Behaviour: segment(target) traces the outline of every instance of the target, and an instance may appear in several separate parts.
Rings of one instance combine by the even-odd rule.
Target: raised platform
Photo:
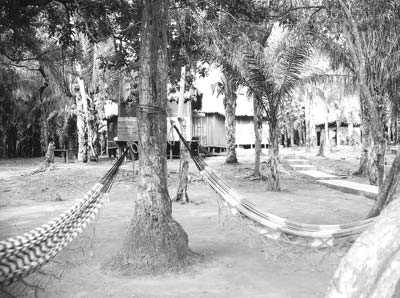
[[[321,171],[315,170],[302,170],[297,172],[312,177],[316,179],[325,179],[323,180],[330,179],[339,179],[340,177],[335,175],[329,174]]]
[[[378,193],[378,187],[376,186],[365,184],[350,181],[344,180],[324,180],[320,179],[322,180],[316,180],[321,184],[331,188],[335,189],[348,193],[363,195],[371,199],[375,199]]]

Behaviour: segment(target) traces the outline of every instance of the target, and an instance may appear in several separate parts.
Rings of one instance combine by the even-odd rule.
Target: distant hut
[[[328,128],[328,134],[331,145],[353,145],[357,143],[361,143],[361,133],[360,126],[361,122],[360,111],[360,101],[358,96],[349,96],[343,100],[339,109],[329,105],[328,114],[323,102],[317,102],[313,103],[312,112],[313,110],[313,122],[315,125],[316,141],[316,145],[320,145],[322,138],[325,134],[325,124]]]
[[[210,112],[194,111],[193,115],[193,119],[192,134],[194,139],[198,140],[201,145],[206,148],[210,151],[215,151],[220,152],[224,150],[226,146],[225,127],[225,116],[217,112]]]
[[[137,110],[137,102],[121,101],[118,104],[110,101],[105,105],[107,125],[107,151],[109,156],[116,156],[119,150],[119,155],[128,145],[128,143],[138,143],[139,139],[138,133]],[[171,129],[170,120],[174,120],[178,124],[177,115],[177,103],[174,101],[168,101],[167,105],[168,125],[168,152],[170,156],[175,155],[179,155],[179,139],[176,133],[172,133]],[[190,141],[190,134],[186,134],[186,138]]]
[[[126,148],[129,142],[138,142],[138,136],[137,119],[136,110],[137,106],[135,102],[120,102],[119,104],[109,101],[105,107],[106,112],[107,128],[107,151],[110,158],[112,155],[116,156],[118,149],[120,152],[125,148]]]
[[[197,78],[194,85],[202,96],[199,96],[195,102],[188,102],[186,115],[187,119],[187,126],[185,138],[190,141],[193,140],[197,141],[211,152],[218,152],[225,151],[226,147],[225,114],[222,96],[217,97],[212,91],[211,85],[217,81],[220,75],[220,71],[213,69],[207,77]],[[133,102],[125,100],[118,103],[108,103],[113,107],[106,117],[107,121],[107,151],[110,156],[120,151],[127,146],[128,142],[138,142],[136,110],[137,105]],[[253,105],[251,100],[246,96],[245,92],[238,92],[236,115],[237,122],[236,127],[236,145],[245,148],[250,148],[254,147],[255,141],[253,119]],[[174,120],[178,125],[178,105],[173,96],[169,96],[167,106],[168,147],[167,151],[169,156],[179,156],[179,139],[176,133],[171,130],[170,120]],[[267,121],[263,120],[263,127],[262,146],[267,147],[269,143],[269,131]]]
[[[218,152],[225,151],[226,145],[225,118],[222,95],[221,97],[212,92],[211,85],[213,81],[218,79],[218,72],[216,74],[211,72],[209,77],[198,79],[197,88],[203,93],[202,106],[201,110],[193,111],[193,136],[199,139],[202,146],[207,148],[211,151],[216,151]],[[254,147],[255,141],[255,137],[253,119],[253,107],[252,100],[248,98],[243,90],[240,90],[237,95],[236,121],[236,146],[244,148],[250,148]],[[263,132],[262,141],[263,147],[268,147],[269,141],[269,133],[268,124],[266,120],[263,121]]]

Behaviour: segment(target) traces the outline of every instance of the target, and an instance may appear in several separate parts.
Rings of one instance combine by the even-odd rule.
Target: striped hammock
[[[53,258],[74,239],[77,235],[81,233],[96,216],[105,201],[105,196],[109,191],[120,166],[126,155],[126,150],[103,178],[88,191],[78,203],[55,219],[25,234],[0,241],[0,286],[4,287],[27,276],[37,270]]]
[[[331,225],[306,224],[293,221],[280,217],[270,213],[266,213],[256,208],[252,203],[245,199],[238,193],[228,186],[225,181],[218,176],[213,169],[210,168],[202,158],[192,152],[188,143],[171,120],[171,125],[173,126],[181,140],[190,153],[193,160],[201,175],[221,198],[225,206],[229,208],[234,215],[238,215],[250,222],[249,227],[258,234],[277,241],[288,242],[295,245],[318,248],[332,247],[342,245],[345,243],[351,243],[365,230],[374,222],[374,218],[371,218],[345,224]]]

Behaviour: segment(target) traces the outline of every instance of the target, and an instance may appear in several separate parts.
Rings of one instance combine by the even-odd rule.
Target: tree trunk
[[[312,141],[311,126],[311,100],[310,96],[308,92],[306,92],[305,97],[306,97],[305,112],[305,131],[306,147],[306,151],[309,152],[310,150],[311,145]]]
[[[40,128],[40,134],[41,146],[42,156],[46,156],[45,155],[47,151],[49,135],[48,136],[48,131],[47,114],[46,114],[44,105],[42,105],[41,110],[40,123],[41,121]]]
[[[261,176],[260,169],[261,146],[262,142],[262,130],[263,110],[260,101],[262,99],[253,98],[253,105],[254,115],[253,120],[254,124],[255,142],[255,157],[254,176],[259,177]]]
[[[92,156],[97,156],[96,152],[94,148],[94,142],[97,138],[97,133],[92,122],[93,122],[90,111],[89,112],[88,101],[88,96],[87,96],[84,82],[82,78],[77,78],[77,80],[81,97],[81,101],[83,112],[85,116],[84,123],[86,127],[87,137],[87,144],[90,150]]]
[[[383,134],[383,124],[381,120],[377,119],[370,119],[369,136],[369,141],[368,160],[367,165],[368,169],[368,173],[370,184],[375,185],[382,186],[384,179],[385,161],[384,163],[386,148],[386,140]]]
[[[271,147],[269,151],[269,161],[270,171],[268,179],[268,189],[271,190],[276,191],[280,191],[280,184],[278,168],[279,158],[279,133],[280,133],[278,124],[276,123],[270,122],[270,133]]]
[[[179,172],[179,182],[175,199],[175,201],[179,201],[183,203],[189,203],[189,198],[187,192],[188,181],[189,165],[189,153],[182,141],[180,144],[180,152],[181,166]],[[187,105],[184,101],[185,86],[186,70],[185,64],[181,69],[180,88],[179,100],[178,105],[178,118],[180,126],[180,130],[183,136],[186,136],[186,127]]]
[[[48,134],[47,116],[46,109],[45,105],[43,104],[44,98],[44,92],[47,88],[49,84],[49,79],[42,64],[40,62],[39,68],[40,69],[38,69],[42,76],[44,80],[42,84],[39,88],[39,100],[41,104],[41,109],[40,118],[41,124],[40,128],[41,142],[42,151],[43,153],[47,152],[48,140],[49,137]]]
[[[303,127],[301,126],[299,126],[297,130],[299,138],[299,146],[302,146],[303,144]]]
[[[284,147],[287,148],[288,146],[288,139],[287,126],[286,128],[285,126],[283,135],[284,141]]]
[[[354,127],[353,122],[349,121],[348,126],[348,143],[345,144],[349,145],[353,145],[353,144],[355,140],[352,139],[354,139],[353,136]]]
[[[88,157],[87,146],[87,140],[86,127],[84,119],[84,115],[85,115],[83,106],[82,105],[82,99],[80,94],[76,93],[75,96],[76,103],[77,109],[76,115],[77,117],[76,121],[78,137],[78,161],[83,162],[87,162]]]
[[[362,128],[362,142],[363,140],[359,169],[353,174],[359,176],[368,176],[370,185],[379,185],[379,181],[383,182],[384,175],[381,164],[382,162],[381,157],[383,153],[383,161],[384,159],[384,151],[382,154],[381,150],[382,150],[381,145],[377,144],[375,139],[370,128],[370,123],[365,119],[367,123],[363,123]]]
[[[330,148],[329,131],[329,110],[327,106],[326,108],[326,116],[324,125],[325,137],[325,146],[328,148]]]
[[[67,116],[67,123],[65,129],[65,134],[67,137],[67,144],[69,151],[70,155],[71,153],[73,155],[69,156],[70,160],[75,158],[74,152],[77,148],[77,134],[76,115],[72,115],[74,116]]]
[[[289,146],[293,148],[295,144],[294,143],[294,124],[292,118],[290,121],[290,141]]]
[[[227,145],[227,152],[226,163],[238,163],[237,157],[236,150],[236,139],[235,135],[236,131],[236,122],[235,113],[236,115],[237,96],[234,89],[232,79],[227,75],[223,73],[222,78],[224,85],[224,94],[225,94],[224,98],[225,118],[226,139]]]
[[[353,174],[358,176],[363,177],[367,176],[368,172],[368,157],[369,157],[368,153],[370,150],[369,136],[368,121],[368,116],[364,107],[362,101],[360,101],[361,113],[361,139],[362,147],[359,166],[358,168]]]
[[[393,200],[383,211],[374,224],[358,238],[346,255],[342,259],[331,282],[327,293],[325,297],[330,298],[342,297],[343,298],[388,298],[392,296],[400,277],[400,270],[398,270],[400,261],[400,240],[398,235],[400,234],[400,215],[399,182],[398,175],[400,167],[399,158],[399,153],[392,169],[395,168],[392,174],[398,174],[393,177],[390,195]]]
[[[325,157],[324,153],[325,145],[325,137],[324,135],[320,141],[320,143],[319,150],[317,156]]]
[[[379,94],[377,89],[373,86],[380,86],[380,81],[376,81],[375,77],[371,75],[371,71],[367,67],[368,63],[369,63],[366,55],[363,36],[355,22],[347,4],[340,0],[338,2],[344,14],[347,26],[343,26],[344,31],[344,35],[347,41],[348,46],[353,59],[355,71],[359,84],[362,112],[362,116],[368,115],[368,125],[369,133],[374,144],[369,147],[374,149],[370,153],[373,159],[373,163],[369,163],[368,166],[373,164],[376,166],[378,175],[378,184],[382,184],[384,177],[384,158],[386,147],[386,141],[384,137],[382,110],[381,106],[383,103],[383,94]]]
[[[367,218],[378,216],[385,205],[392,201],[400,184],[400,150],[398,150],[396,156],[390,169],[390,171],[381,187],[377,197],[367,217]]]
[[[139,149],[139,158],[138,194],[134,204],[134,212],[120,253],[109,263],[112,268],[121,271],[125,274],[147,274],[163,272],[173,270],[184,265],[190,252],[188,245],[188,237],[184,230],[172,217],[172,208],[167,189],[167,168],[166,157],[167,135],[166,115],[167,85],[168,72],[167,55],[168,0],[149,0],[144,2],[141,27],[141,42],[139,79],[139,111],[138,115]]]
[[[339,131],[340,125],[340,121],[336,121],[336,146],[339,146],[340,144]]]

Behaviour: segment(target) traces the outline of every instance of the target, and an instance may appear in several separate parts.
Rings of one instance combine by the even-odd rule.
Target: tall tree
[[[271,9],[268,4],[254,1],[233,0],[235,1],[221,1],[218,7],[211,5],[199,5],[195,10],[195,14],[197,18],[197,28],[202,38],[200,44],[203,54],[203,60],[216,65],[221,69],[222,73],[221,82],[217,82],[218,88],[218,93],[223,95],[225,114],[226,148],[226,163],[237,163],[236,144],[236,102],[237,98],[236,91],[242,83],[240,73],[232,67],[231,61],[233,52],[238,52],[236,47],[240,44],[243,33],[253,40],[260,39],[264,42],[268,39],[272,26],[267,23],[269,13]]]
[[[396,74],[399,67],[399,39],[397,33],[399,29],[398,1],[377,1],[373,2],[366,0],[340,0],[336,2],[326,0],[322,2],[323,8],[319,14],[314,14],[310,27],[319,40],[329,40],[328,48],[335,65],[343,65],[350,70],[357,80],[360,90],[364,134],[362,158],[360,160],[360,167],[358,172],[363,172],[365,168],[369,176],[371,183],[382,185],[384,177],[384,161],[385,147],[384,124],[386,120],[386,105],[391,93],[392,82],[396,79]]]
[[[117,268],[127,273],[149,273],[159,271],[164,271],[181,266],[186,260],[190,252],[188,245],[188,238],[182,227],[172,218],[172,211],[171,202],[168,195],[166,168],[166,116],[167,82],[168,76],[167,53],[168,1],[164,0],[145,0],[143,9],[141,31],[139,98],[139,164],[138,195],[135,201],[133,216],[127,232],[123,247],[120,252],[114,260],[113,268]]]
[[[255,138],[255,152],[254,171],[254,175],[255,177],[259,177],[261,176],[260,169],[260,164],[262,149],[261,147],[262,143],[262,135],[263,125],[264,111],[262,105],[261,99],[257,98],[253,98],[253,111],[254,113],[253,117],[253,121]]]
[[[386,141],[384,133],[384,125],[386,121],[386,104],[393,82],[400,67],[400,39],[398,32],[400,25],[400,19],[398,13],[399,5],[398,1],[379,1],[371,5],[365,1],[338,0],[338,6],[340,14],[344,20],[343,31],[346,43],[349,48],[360,90],[362,107],[364,111],[363,116],[368,114],[368,120],[364,117],[363,121],[367,121],[368,125],[369,144],[370,148],[367,157],[377,169],[377,184],[382,187],[384,179]],[[377,200],[369,216],[378,214],[384,203]],[[355,7],[362,6],[362,10]]]
[[[236,163],[238,162],[237,158],[236,149],[236,114],[237,98],[236,91],[238,87],[237,81],[231,74],[227,72],[223,72],[221,79],[222,81],[224,97],[223,101],[225,112],[225,120],[226,142],[226,158],[225,162],[229,164]]]
[[[264,108],[268,121],[270,132],[270,144],[271,144],[269,161],[270,165],[269,182],[269,188],[273,190],[280,190],[280,186],[278,169],[279,157],[280,115],[282,106],[284,101],[289,99],[296,85],[301,80],[300,73],[302,68],[310,53],[310,44],[306,39],[296,38],[288,32],[275,46],[264,45],[248,46],[244,56],[239,56],[232,60],[235,64],[236,69],[240,72],[246,85],[251,93],[262,99]]]
[[[184,143],[182,141],[180,145],[180,150],[181,166],[179,172],[180,173],[178,186],[177,189],[177,193],[175,199],[176,201],[180,201],[182,203],[189,203],[189,198],[187,192],[188,181],[189,167],[189,153]],[[191,113],[188,113],[188,103],[185,102],[185,98],[186,66],[184,65],[181,70],[180,87],[179,93],[178,108],[178,119],[181,133],[185,136],[187,135],[187,123],[186,118],[191,118]]]

